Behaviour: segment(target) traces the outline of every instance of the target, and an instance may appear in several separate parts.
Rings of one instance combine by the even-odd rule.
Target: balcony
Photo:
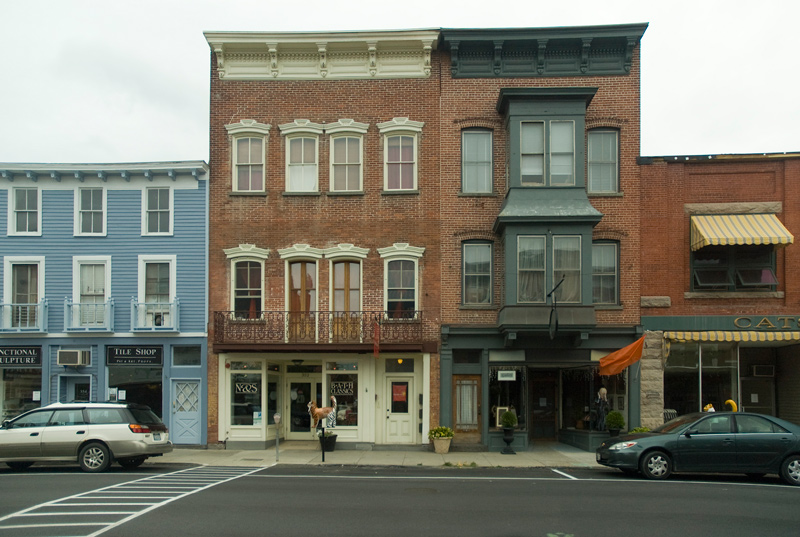
[[[114,332],[114,300],[113,298],[101,303],[74,303],[68,298],[66,298],[64,307],[65,331],[70,332]]]
[[[273,346],[287,350],[319,350],[324,347],[330,350],[364,352],[372,350],[377,332],[381,350],[417,350],[422,348],[423,338],[422,311],[410,311],[399,314],[382,311],[331,312],[327,311],[299,312],[276,311],[256,313],[251,316],[248,312],[218,311],[214,313],[214,345],[217,350],[251,348],[264,349]]]
[[[179,299],[168,303],[139,302],[134,298],[131,299],[131,332],[179,332],[179,316],[180,306]]]
[[[1,314],[0,323],[0,332],[9,333],[27,333],[46,332],[48,328],[47,320],[48,316],[48,304],[46,298],[37,303],[24,304],[20,303],[0,304],[0,310]]]

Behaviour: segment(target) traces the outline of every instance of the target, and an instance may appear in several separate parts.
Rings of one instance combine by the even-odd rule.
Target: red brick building
[[[742,154],[643,158],[642,163],[642,261],[642,323],[647,330],[647,345],[642,362],[642,423],[651,426],[662,423],[662,411],[667,415],[698,411],[710,403],[718,410],[730,407],[729,400],[742,409],[774,415],[795,422],[800,421],[800,399],[796,387],[800,379],[797,344],[800,339],[800,253],[793,241],[800,228],[800,154]]]

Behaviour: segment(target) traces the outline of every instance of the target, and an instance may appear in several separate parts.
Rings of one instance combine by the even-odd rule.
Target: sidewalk
[[[278,464],[372,466],[415,466],[436,467],[440,466],[495,467],[597,467],[594,452],[587,452],[564,444],[539,442],[529,451],[519,451],[514,455],[505,455],[498,452],[475,452],[453,451],[447,454],[436,454],[431,447],[431,451],[394,451],[380,450],[372,451],[337,449],[332,452],[326,452],[324,464],[318,442],[285,441],[280,443],[280,451],[276,462],[276,451],[274,447],[264,450],[231,450],[175,447],[173,452],[163,456],[148,459],[145,464],[155,464],[170,463],[218,466],[243,466],[257,467]]]

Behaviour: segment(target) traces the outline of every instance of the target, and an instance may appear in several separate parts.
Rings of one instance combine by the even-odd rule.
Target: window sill
[[[784,292],[780,291],[770,291],[766,292],[684,292],[684,299],[751,299],[755,298],[759,299],[768,298],[784,298]]]
[[[493,311],[497,309],[496,305],[490,304],[461,304],[459,307],[460,310],[482,310]]]
[[[230,197],[267,197],[267,191],[260,192],[240,191],[232,191],[228,193]]]
[[[620,311],[624,309],[623,306],[619,305],[607,304],[595,304],[595,310],[603,310],[607,311],[612,310]]]
[[[496,192],[487,192],[483,193],[479,192],[467,192],[459,191],[458,197],[497,197],[500,195]]]
[[[624,196],[624,192],[591,192],[587,191],[587,195],[591,198],[600,197],[615,197],[620,198]]]
[[[419,193],[418,188],[413,190],[383,190],[382,195],[418,195]]]
[[[318,197],[322,196],[320,192],[293,192],[285,191],[281,193],[285,197]]]
[[[328,196],[346,196],[344,197],[351,196],[363,196],[365,195],[364,191],[327,191],[326,194]]]

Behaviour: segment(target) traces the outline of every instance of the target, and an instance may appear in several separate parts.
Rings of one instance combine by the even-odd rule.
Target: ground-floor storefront
[[[323,423],[328,430],[334,430],[337,436],[337,448],[370,449],[376,445],[395,446],[412,446],[429,443],[426,434],[430,424],[430,411],[428,404],[431,390],[430,353],[381,353],[378,358],[366,353],[290,353],[268,352],[226,352],[218,355],[218,441],[228,449],[262,449],[275,443],[276,439],[316,441],[318,431],[314,429],[309,408],[312,403],[318,407],[331,407],[336,423]]]
[[[738,409],[772,415],[800,424],[800,332],[797,325],[797,317],[781,316],[741,315],[737,316],[669,317],[642,317],[642,323],[648,329],[646,351],[642,361],[642,389],[643,425],[654,426],[671,416],[704,410],[710,404],[716,410],[732,409],[731,401]]]
[[[55,402],[88,401],[126,401],[148,405],[167,424],[173,444],[206,444],[207,385],[205,361],[207,343],[205,337],[112,337],[50,338],[5,338],[0,347],[0,416],[7,419],[27,410]]]
[[[477,449],[500,451],[505,447],[500,417],[507,409],[517,415],[518,423],[511,448],[525,449],[540,440],[555,440],[588,450],[594,449],[608,434],[603,420],[609,411],[616,410],[623,414],[626,424],[639,425],[639,383],[638,370],[631,374],[632,367],[618,375],[604,376],[599,375],[599,359],[609,353],[627,345],[637,338],[633,327],[623,333],[593,335],[586,339],[570,337],[522,337],[516,340],[513,348],[506,347],[504,338],[489,330],[479,333],[468,328],[460,329],[448,327],[441,355],[441,421],[455,429],[454,447],[466,449],[471,444]]]

